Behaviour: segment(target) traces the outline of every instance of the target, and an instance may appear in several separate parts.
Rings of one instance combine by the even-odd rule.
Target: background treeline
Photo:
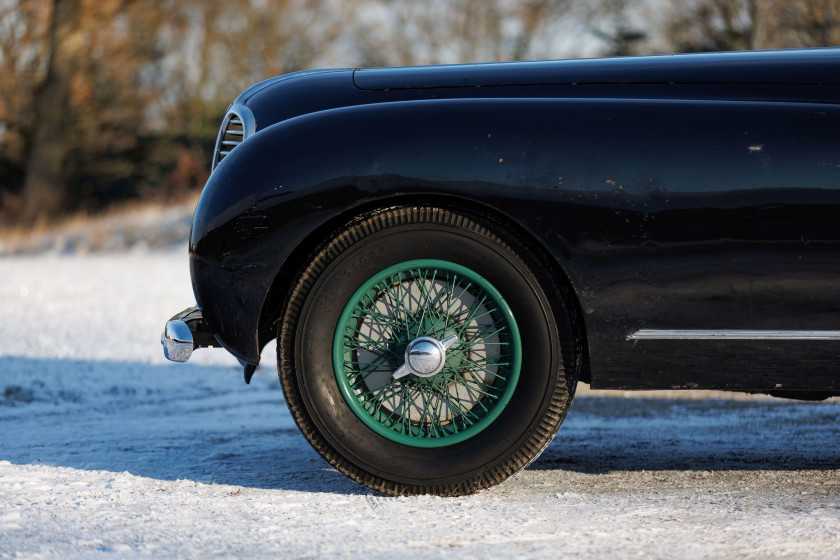
[[[35,223],[72,211],[96,211],[113,202],[133,198],[169,199],[201,187],[208,174],[209,157],[221,118],[231,100],[245,87],[268,77],[311,67],[397,65],[726,50],[827,46],[840,44],[840,0],[139,0],[0,0],[0,226]]]

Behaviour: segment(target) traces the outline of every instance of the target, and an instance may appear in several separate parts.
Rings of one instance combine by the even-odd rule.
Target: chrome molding
[[[627,336],[627,340],[800,340],[840,340],[840,331],[802,331],[780,330],[675,330],[641,329]]]
[[[419,377],[432,377],[442,369],[446,361],[446,350],[458,341],[457,335],[453,334],[439,341],[430,337],[420,337],[413,340],[405,351],[405,363],[396,370],[392,375],[394,379],[399,379],[408,375],[413,374]]]

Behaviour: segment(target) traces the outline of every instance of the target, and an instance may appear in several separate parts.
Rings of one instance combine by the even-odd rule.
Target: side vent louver
[[[234,113],[228,113],[224,121],[218,137],[215,149],[212,167],[213,169],[238,145],[244,140],[245,133],[243,121],[239,116]]]

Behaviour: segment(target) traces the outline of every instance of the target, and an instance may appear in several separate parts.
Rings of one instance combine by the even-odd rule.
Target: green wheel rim
[[[333,365],[339,387],[352,412],[372,430],[391,441],[414,447],[441,447],[456,444],[476,435],[496,420],[512,397],[519,378],[522,354],[519,330],[509,306],[497,289],[479,274],[465,267],[448,261],[423,259],[400,263],[375,274],[354,293],[341,314],[333,339]],[[457,342],[445,350],[445,359],[439,372],[425,377],[413,374],[395,379],[392,374],[406,362],[406,348],[419,337],[429,337],[438,341],[457,335]]]

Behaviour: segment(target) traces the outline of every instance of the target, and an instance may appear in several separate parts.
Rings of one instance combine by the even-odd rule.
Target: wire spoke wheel
[[[444,496],[469,494],[501,482],[533,461],[553,438],[570,405],[578,373],[581,343],[574,305],[546,259],[506,225],[484,214],[440,207],[398,206],[370,212],[336,228],[326,241],[315,247],[292,284],[278,326],[278,368],[287,404],[298,427],[316,451],[341,473],[370,488],[390,495],[433,494]]]
[[[509,401],[519,379],[522,346],[516,322],[509,307],[498,291],[476,272],[454,263],[440,260],[416,260],[398,264],[376,274],[356,291],[344,309],[335,333],[333,351],[335,373],[344,398],[360,420],[377,433],[393,441],[412,446],[429,447],[452,445],[475,435],[496,419]],[[434,374],[418,370],[397,380],[394,373],[406,362],[411,363],[410,349],[418,347],[416,341],[426,338],[439,341],[449,338],[457,341],[443,351],[432,355]],[[423,355],[427,363],[431,356]]]

